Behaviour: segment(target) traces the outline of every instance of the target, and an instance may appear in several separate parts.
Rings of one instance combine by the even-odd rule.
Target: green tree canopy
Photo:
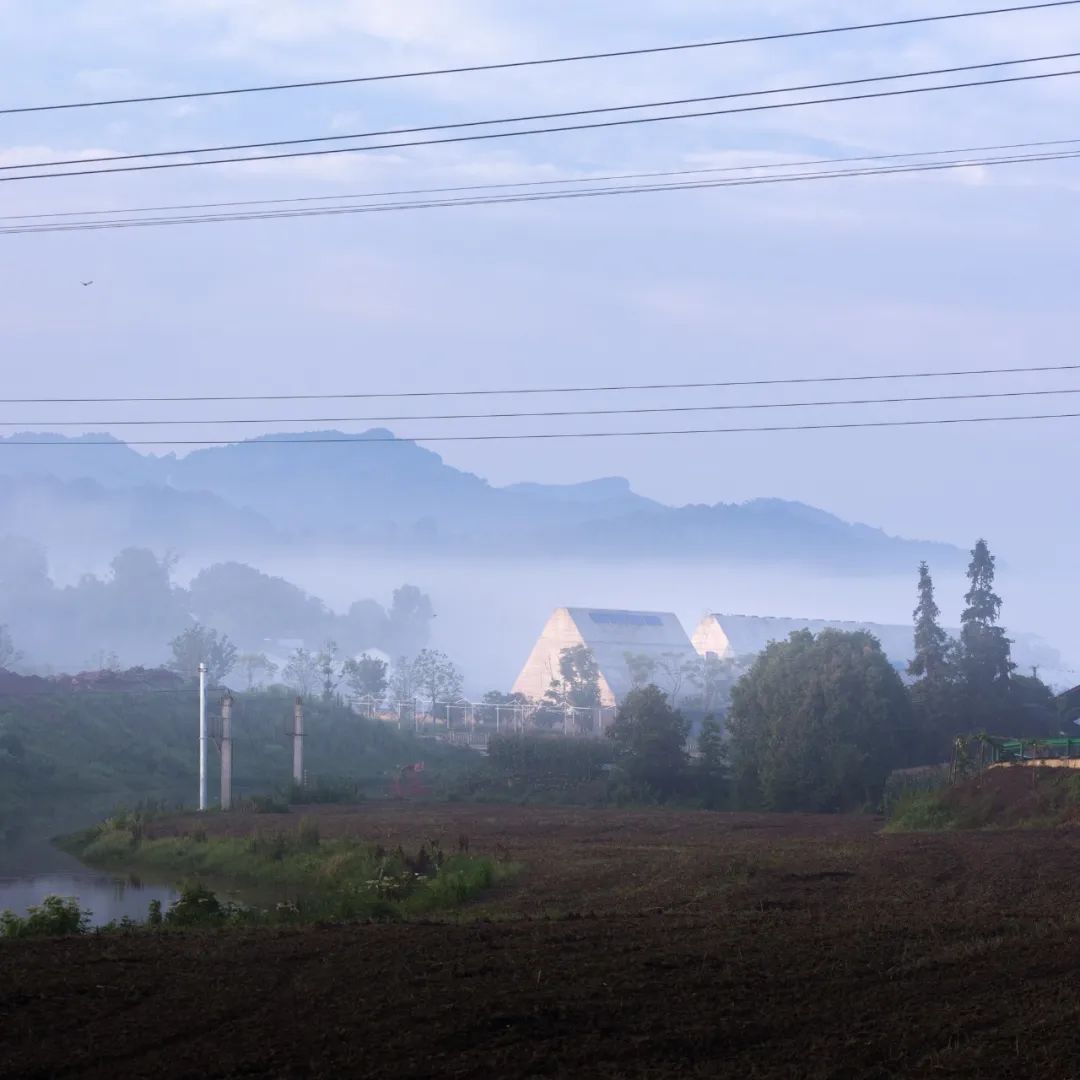
[[[739,801],[776,810],[834,811],[855,809],[878,801],[887,775],[898,761],[898,743],[910,732],[910,707],[906,690],[875,638],[870,633],[826,630],[817,635],[805,630],[793,633],[786,641],[771,644],[735,686],[727,719],[733,779]]]
[[[206,664],[208,681],[215,683],[225,678],[236,664],[237,650],[228,637],[200,624],[196,624],[185,630],[170,642],[171,658],[167,667],[188,679],[197,676],[200,662]]]
[[[430,702],[432,715],[436,715],[437,707],[440,703],[456,701],[461,696],[463,680],[461,673],[446,654],[437,650],[423,649],[412,662],[412,680],[416,688]]]
[[[711,714],[704,718],[698,740],[698,755],[696,767],[701,795],[707,807],[713,809],[720,808],[728,803],[728,755],[722,727]]]
[[[1008,708],[1010,676],[1014,666],[1011,660],[1011,642],[998,622],[1002,601],[994,591],[995,557],[991,554],[985,541],[980,539],[972,551],[968,570],[969,588],[965,598],[966,606],[961,618],[961,633],[957,663],[963,694],[963,706],[967,727],[993,730],[1003,722],[1003,714]]]
[[[933,583],[927,563],[922,561],[919,568],[918,602],[914,612],[914,655],[908,667],[908,674],[935,682],[945,681],[949,673],[949,636],[939,623],[940,610],[935,600]]]
[[[286,664],[282,671],[282,678],[285,684],[295,689],[299,696],[306,698],[310,696],[318,684],[319,680],[319,674],[318,657],[306,648],[298,647],[290,655]]]
[[[594,708],[600,705],[600,672],[595,656],[589,647],[583,644],[562,649],[560,653],[558,673],[553,678],[545,697],[546,703],[557,708]]]
[[[350,692],[356,697],[381,701],[385,695],[388,687],[388,663],[383,659],[364,653],[360,657],[347,659],[343,666],[343,673]]]
[[[631,780],[644,785],[662,794],[675,790],[684,778],[687,766],[686,740],[689,733],[689,722],[671,706],[666,695],[655,684],[629,691],[620,706],[609,735],[614,741],[616,762]]]
[[[325,702],[333,701],[336,690],[344,676],[342,667],[338,662],[338,656],[339,650],[336,642],[329,640],[324,643],[316,657],[316,663],[319,671],[322,697]]]
[[[908,666],[908,673],[916,679],[910,690],[916,735],[909,747],[906,765],[923,765],[945,760],[951,751],[956,736],[964,726],[960,716],[956,658],[958,647],[939,623],[940,611],[935,599],[934,587],[928,566],[924,561],[919,567],[918,600],[914,613],[914,646],[913,657]]]

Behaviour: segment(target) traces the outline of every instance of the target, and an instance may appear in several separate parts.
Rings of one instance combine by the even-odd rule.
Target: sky
[[[710,381],[961,369],[1074,362],[1080,163],[1070,161],[915,175],[303,220],[0,237],[0,338],[5,396],[345,393]],[[697,41],[866,21],[867,5],[856,0],[728,0],[600,0],[587,4],[533,0],[155,0],[0,0],[3,107],[368,74]],[[0,116],[0,164],[316,136],[679,98],[1080,51],[1080,7],[896,29],[575,64],[202,100]],[[969,544],[981,534],[1016,564],[1052,570],[1080,523],[1070,484],[1079,420],[932,428],[431,444],[450,463],[502,484],[525,480],[564,483],[622,474],[642,493],[671,504],[794,498],[898,534]],[[1079,138],[1080,76],[1021,84],[495,141],[145,173],[0,183],[0,215],[360,193]],[[401,435],[597,430],[1080,412],[1080,396],[629,417],[285,423],[278,420],[501,410],[681,406],[1026,389],[1080,391],[1080,372],[1039,375],[755,389],[501,398],[167,406],[4,406],[3,421],[42,430],[61,420],[131,438],[109,421],[162,418],[267,418],[266,424],[184,429],[194,439],[302,429],[389,427]],[[970,0],[874,0],[874,20],[976,8]],[[1080,59],[1026,67],[1030,72],[1080,68]],[[169,438],[176,428],[136,428],[144,439]]]

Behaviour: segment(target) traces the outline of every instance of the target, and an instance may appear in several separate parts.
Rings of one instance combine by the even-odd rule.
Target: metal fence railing
[[[460,732],[482,732],[488,734],[523,733],[538,730],[552,730],[566,735],[585,736],[602,736],[614,721],[616,710],[614,706],[585,707],[540,705],[533,703],[518,703],[508,704],[468,701],[447,701],[425,702],[418,698],[394,701],[386,701],[370,698],[354,698],[349,702],[355,713],[368,719],[396,725],[402,730],[411,730],[419,734],[450,734]]]

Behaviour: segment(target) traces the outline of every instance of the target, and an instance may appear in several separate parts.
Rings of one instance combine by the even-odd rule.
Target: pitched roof
[[[533,698],[542,697],[558,667],[559,653],[565,648],[585,644],[594,655],[602,678],[602,696],[606,705],[622,697],[632,688],[632,679],[626,661],[626,654],[642,654],[655,659],[668,654],[692,661],[697,655],[677,616],[672,613],[577,607],[557,608],[546,624],[513,688]]]
[[[850,632],[868,632],[878,639],[886,655],[895,663],[909,660],[913,647],[913,630],[911,626],[904,626],[851,621],[713,613],[704,618],[694,633],[694,644],[699,652],[713,651],[722,656],[747,656],[762,652],[771,642],[784,640],[792,633],[799,630],[809,630],[815,634],[828,629]]]

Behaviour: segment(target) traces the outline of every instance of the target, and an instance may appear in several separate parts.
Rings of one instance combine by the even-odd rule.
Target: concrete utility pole
[[[298,695],[294,707],[293,754],[293,780],[298,785],[303,784],[303,741],[304,733],[303,700]]]
[[[222,811],[231,809],[232,761],[231,715],[233,698],[227,690],[221,702],[222,736],[221,741],[221,796],[220,803]]]
[[[198,667],[199,683],[199,802],[198,807],[200,811],[205,811],[207,807],[207,730],[206,707],[206,677],[207,669],[205,663],[200,662]]]

